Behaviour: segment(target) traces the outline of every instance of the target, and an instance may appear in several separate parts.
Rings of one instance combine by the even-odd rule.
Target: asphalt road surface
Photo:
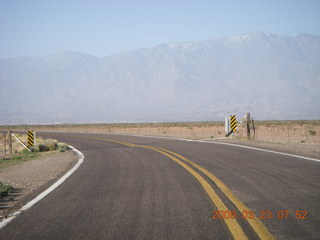
[[[277,239],[320,239],[320,163],[271,153],[225,145],[145,137],[121,136],[101,134],[37,133],[43,136],[55,138],[79,149],[85,156],[84,162],[77,171],[66,180],[63,184],[34,206],[17,217],[0,231],[0,239],[120,239]]]

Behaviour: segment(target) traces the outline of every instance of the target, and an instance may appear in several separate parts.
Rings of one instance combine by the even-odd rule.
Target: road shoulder
[[[10,185],[14,187],[14,190],[7,196],[0,199],[0,221],[6,218],[15,211],[23,206],[26,202],[45,189],[57,179],[69,170],[77,163],[78,157],[73,151],[68,151],[64,152],[59,152],[42,157],[17,165],[0,170],[0,181]]]

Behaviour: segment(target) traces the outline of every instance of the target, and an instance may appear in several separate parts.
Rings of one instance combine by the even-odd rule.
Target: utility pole
[[[250,121],[251,121],[250,117],[250,113],[247,113],[246,117],[247,125],[247,138],[250,139]]]
[[[9,137],[8,135],[9,145],[9,154],[12,154],[12,132],[10,129],[8,132]]]

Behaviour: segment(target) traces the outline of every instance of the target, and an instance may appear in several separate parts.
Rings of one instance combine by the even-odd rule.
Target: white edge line
[[[35,204],[41,200],[60,185],[72,174],[76,171],[83,162],[84,160],[84,156],[80,151],[73,147],[74,146],[69,145],[69,146],[73,151],[77,153],[79,159],[75,166],[71,169],[51,186],[36,197],[32,200],[30,201],[21,208],[15,212],[9,217],[0,222],[0,230],[4,227],[9,223],[17,216],[24,211],[30,208]]]
[[[170,137],[158,136],[138,135],[132,134],[109,134],[111,135],[130,136],[139,137],[156,138],[173,140],[177,140],[191,142],[196,142],[213,144],[217,144],[233,146],[243,148],[271,153],[287,156],[311,161],[320,162],[320,160],[318,159],[306,157],[298,155],[281,152],[264,149],[260,148],[247,146],[229,143],[220,142],[216,142],[203,140],[197,140],[181,138]],[[224,137],[222,138],[217,138],[214,140],[220,140],[227,139]]]
[[[320,162],[320,160],[318,159],[306,157],[298,155],[286,153],[275,151],[259,148],[247,146],[234,144],[230,143],[216,142],[198,141],[200,142],[204,142],[217,144],[226,145],[234,146],[238,147],[243,148],[254,150],[262,151],[271,153],[275,153],[276,154],[288,156],[302,159],[312,161]]]

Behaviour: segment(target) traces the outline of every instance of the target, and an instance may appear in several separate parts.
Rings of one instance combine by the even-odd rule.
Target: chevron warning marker
[[[237,127],[236,116],[237,115],[231,115],[230,118],[230,123],[231,131],[235,132]]]
[[[29,150],[30,148],[34,148],[34,134],[35,136],[34,131],[29,131],[27,132],[28,138],[28,146]]]

